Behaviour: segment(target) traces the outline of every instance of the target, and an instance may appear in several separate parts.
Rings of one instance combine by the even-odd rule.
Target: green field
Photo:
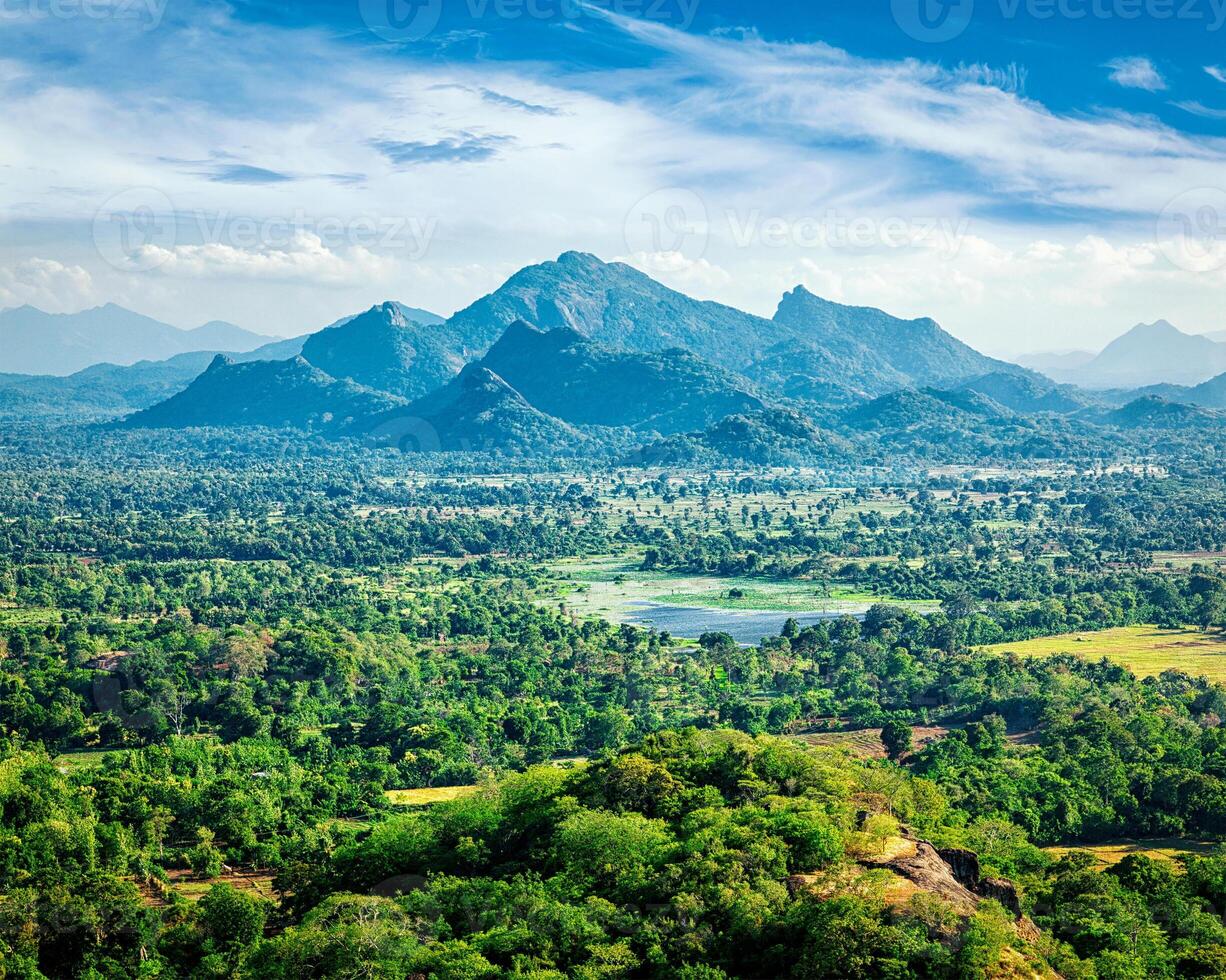
[[[1226,634],[1188,629],[1171,630],[1152,626],[1134,626],[1087,633],[1077,633],[995,645],[986,649],[1003,653],[1015,653],[1021,656],[1050,656],[1067,652],[1092,661],[1105,658],[1128,668],[1139,676],[1156,676],[1172,668],[1196,676],[1203,675],[1217,682],[1226,681]]]

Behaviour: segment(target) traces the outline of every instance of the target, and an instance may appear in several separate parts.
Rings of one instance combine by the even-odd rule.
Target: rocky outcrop
[[[911,882],[919,889],[939,896],[967,915],[973,914],[979,904],[979,896],[960,879],[954,866],[929,842],[907,837],[912,846],[909,854],[905,851],[884,857],[879,860],[868,860],[861,862],[872,866],[886,868]],[[978,871],[978,863],[975,859],[974,871]]]
[[[947,848],[938,850],[939,856],[948,864],[959,883],[981,898],[995,900],[1019,919],[1022,915],[1022,906],[1016,886],[1008,880],[996,878],[982,878],[978,856],[974,852],[959,848]]]

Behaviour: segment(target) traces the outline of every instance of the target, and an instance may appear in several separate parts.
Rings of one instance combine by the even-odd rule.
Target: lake
[[[844,611],[802,612],[721,609],[717,608],[677,606],[648,602],[633,602],[623,620],[632,624],[667,632],[676,637],[695,639],[705,632],[726,632],[742,645],[757,645],[764,636],[778,636],[787,620],[793,617],[802,627],[839,618],[849,612]],[[853,614],[863,619],[863,611]]]

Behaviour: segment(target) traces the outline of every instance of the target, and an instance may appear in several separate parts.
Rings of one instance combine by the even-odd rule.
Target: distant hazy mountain
[[[43,418],[70,420],[92,420],[116,417],[154,404],[182,390],[206,368],[214,355],[207,352],[194,352],[157,362],[144,361],[128,366],[99,364],[66,377],[18,375],[0,375],[0,419]]]
[[[1050,363],[1042,372],[1052,379],[1093,389],[1132,389],[1161,384],[1195,385],[1226,371],[1226,345],[1204,336],[1183,333],[1164,319],[1150,324],[1139,324],[1111,343],[1101,352],[1083,363],[1076,358]],[[1034,367],[1040,355],[1027,358],[1026,362]]]
[[[1032,353],[1018,356],[1014,361],[1019,365],[1039,372],[1058,380],[1060,375],[1076,371],[1093,361],[1096,355],[1093,351],[1077,351],[1049,352]]]
[[[305,337],[275,342],[245,353],[210,350],[194,351],[159,361],[140,361],[132,365],[96,364],[68,376],[0,374],[0,418],[13,419],[43,418],[78,421],[99,420],[125,415],[151,406],[183,390],[206,369],[218,353],[227,353],[237,362],[260,360],[288,360],[301,352]]]
[[[1226,374],[1221,374],[1189,390],[1186,401],[1190,404],[1208,408],[1221,409],[1226,409]],[[1181,398],[1173,398],[1172,400],[1186,400]]]
[[[1185,386],[1170,384],[1153,385],[1130,391],[1114,391],[1107,393],[1111,396],[1109,403],[1120,407],[1139,398],[1158,399],[1179,404],[1214,409],[1226,409],[1226,372],[1195,386]]]
[[[395,303],[385,303],[307,337],[301,353],[310,363],[331,375],[410,398],[418,397],[440,386],[456,375],[470,358],[484,352],[488,345],[480,341],[484,334],[474,337],[434,315]]]
[[[303,335],[297,337],[275,341],[245,352],[220,350],[216,353],[228,353],[237,361],[242,362],[254,360],[287,360],[300,355],[309,335]]]
[[[341,430],[354,422],[404,404],[403,399],[331,377],[299,357],[284,361],[256,361],[241,363],[219,354],[204,372],[182,392],[125,420],[126,427],[168,428],[248,426],[290,427],[331,431]]]
[[[499,452],[514,454],[542,453],[549,454],[572,450],[586,441],[586,437],[570,425],[535,408],[504,380],[487,368],[471,364],[444,387],[402,408],[382,413],[356,427],[381,443],[395,445],[406,451],[436,452],[441,451]]]
[[[1195,384],[1226,371],[1226,346],[1202,336],[1184,334],[1164,319],[1151,324],[1140,324],[1109,345],[1084,369],[1087,384],[1099,387],[1119,387],[1158,383]]]
[[[570,327],[561,327],[546,333],[520,320],[513,323],[479,363],[504,379],[536,408],[573,424],[649,429],[666,434],[702,428],[730,414],[761,409],[764,403],[741,388],[741,383],[729,373],[709,365],[683,349],[654,354],[615,351],[589,341]]]
[[[271,338],[253,333],[226,321],[211,321],[192,330],[183,331],[189,339],[192,351],[225,351],[246,352],[275,341]]]
[[[34,375],[69,375],[95,364],[130,365],[144,360],[159,361],[179,354],[203,350],[224,350],[247,351],[269,342],[271,338],[253,333],[231,324],[215,321],[193,330],[183,330],[112,304],[72,314],[49,314],[30,306],[0,312],[0,372]]]

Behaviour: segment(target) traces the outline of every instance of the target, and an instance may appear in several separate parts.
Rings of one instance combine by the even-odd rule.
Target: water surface
[[[680,638],[695,639],[705,632],[725,632],[741,644],[756,645],[765,637],[779,635],[787,620],[792,617],[802,627],[839,618],[850,613],[861,619],[865,610],[849,611],[845,609],[838,611],[792,612],[784,611],[739,610],[671,605],[651,602],[632,602],[625,620],[631,624],[667,632]]]

